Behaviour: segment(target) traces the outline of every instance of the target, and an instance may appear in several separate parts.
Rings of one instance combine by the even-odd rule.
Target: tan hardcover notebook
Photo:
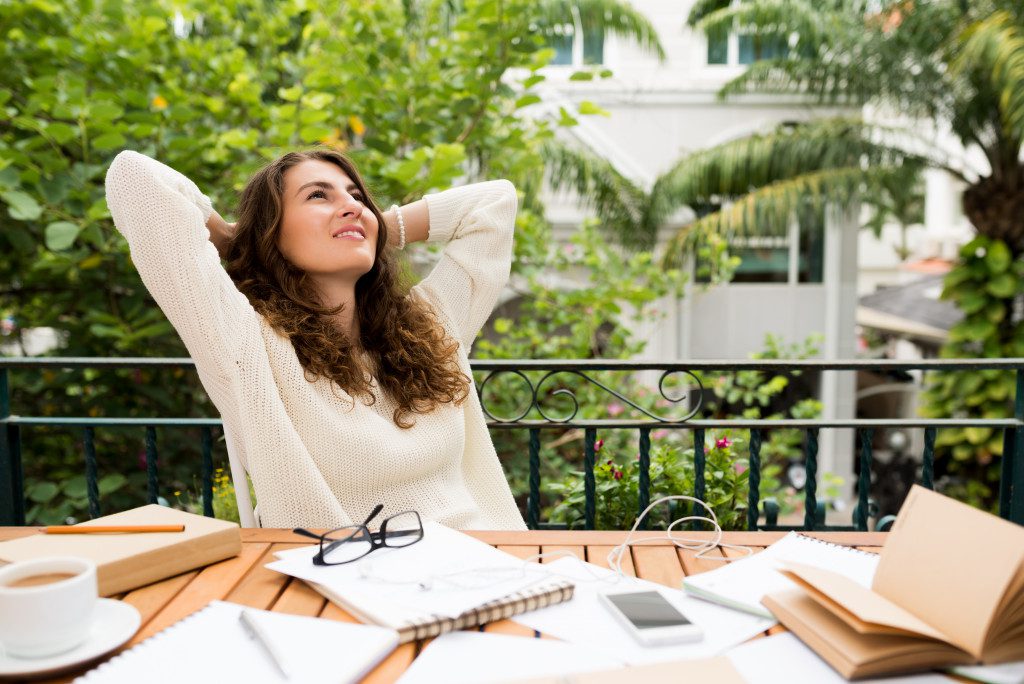
[[[574,591],[574,585],[566,580],[536,585],[483,604],[454,618],[434,615],[397,622],[391,621],[372,611],[371,607],[358,605],[323,585],[310,582],[311,586],[332,602],[343,608],[363,623],[376,625],[397,630],[400,643],[435,637],[448,632],[479,626],[570,600]]]
[[[81,523],[82,526],[105,525],[184,524],[185,530],[180,533],[157,533],[58,535],[37,534],[0,543],[0,564],[46,556],[68,555],[85,557],[96,561],[100,596],[107,596],[126,591],[237,555],[241,552],[240,530],[236,523],[210,518],[152,504]]]
[[[870,590],[831,570],[791,563],[783,571],[799,588],[766,596],[763,601],[779,620],[847,679],[971,663],[991,664],[1024,659],[1024,528],[920,487],[913,487],[886,542]]]

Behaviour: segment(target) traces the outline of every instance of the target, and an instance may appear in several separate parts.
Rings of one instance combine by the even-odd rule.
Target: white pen
[[[290,680],[290,676],[284,665],[281,655],[275,648],[273,644],[252,616],[251,611],[243,609],[238,618],[247,632],[261,647],[277,668],[285,680]]]

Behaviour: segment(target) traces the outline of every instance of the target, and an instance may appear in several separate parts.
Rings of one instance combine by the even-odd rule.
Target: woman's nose
[[[350,196],[342,202],[342,204],[338,212],[341,217],[353,217],[357,218],[361,215],[362,205],[354,198]]]

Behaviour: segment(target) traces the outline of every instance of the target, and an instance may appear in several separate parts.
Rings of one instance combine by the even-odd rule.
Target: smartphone
[[[640,644],[651,646],[674,644],[699,640],[704,636],[699,626],[693,624],[657,591],[644,591],[640,592],[599,594],[600,599],[610,611]]]

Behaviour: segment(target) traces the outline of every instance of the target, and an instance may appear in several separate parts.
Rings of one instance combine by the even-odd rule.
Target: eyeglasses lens
[[[422,527],[419,517],[415,512],[409,511],[388,519],[386,527],[386,535],[384,539],[386,546],[393,547],[408,546],[422,539]]]
[[[335,564],[348,562],[361,557],[369,553],[372,547],[371,539],[367,534],[365,528],[355,526],[331,531],[325,538],[322,546],[324,562],[328,564]]]

